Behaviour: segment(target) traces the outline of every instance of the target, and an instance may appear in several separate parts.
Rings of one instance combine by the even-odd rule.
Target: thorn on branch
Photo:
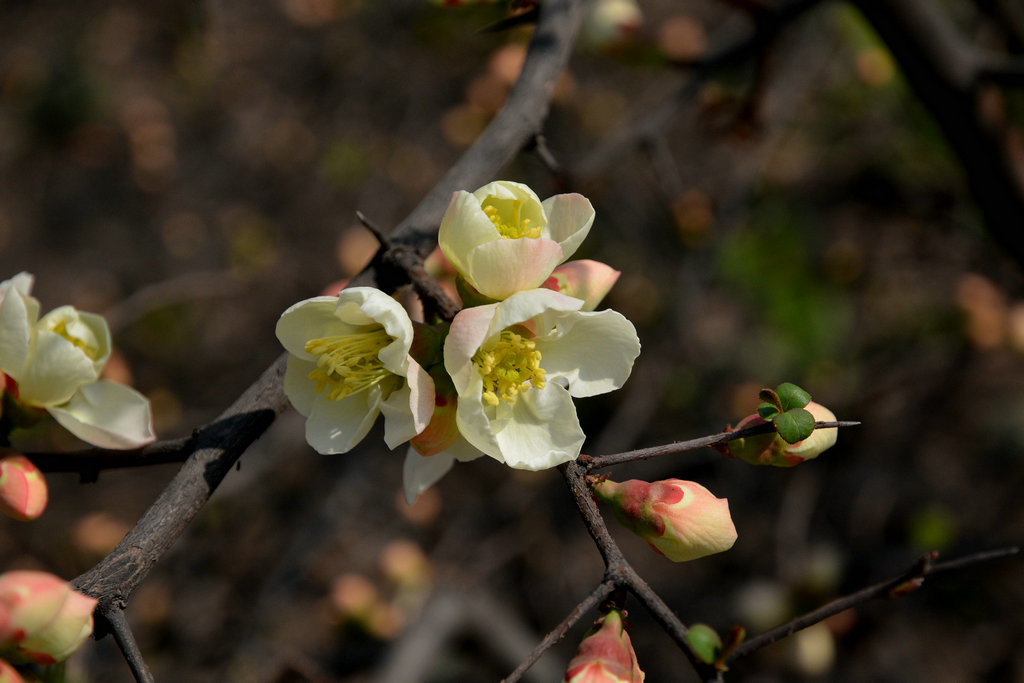
[[[357,218],[360,222],[376,239],[382,250],[387,250],[392,248],[390,241],[377,225],[368,219],[362,212],[357,210],[355,213]]]

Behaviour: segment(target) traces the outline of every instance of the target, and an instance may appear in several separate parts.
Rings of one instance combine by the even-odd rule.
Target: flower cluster
[[[51,664],[62,661],[72,654],[93,631],[93,612],[98,601],[72,590],[68,583],[49,573],[37,571],[10,571],[0,575],[0,680],[15,683],[25,680],[15,667],[24,664]]]
[[[633,324],[617,312],[594,310],[618,277],[618,271],[595,261],[566,262],[587,235],[595,219],[591,203],[579,194],[563,194],[541,201],[528,186],[500,180],[472,192],[456,191],[440,224],[439,246],[457,275],[458,289],[465,306],[450,323],[415,323],[393,298],[374,288],[356,287],[341,291],[336,297],[314,297],[286,309],[277,326],[277,337],[289,353],[284,391],[306,420],[306,441],[320,453],[345,453],[363,439],[380,413],[384,414],[384,440],[390,448],[410,442],[404,470],[406,497],[410,502],[452,468],[453,463],[487,455],[514,468],[532,470],[549,468],[577,458],[584,441],[573,399],[605,393],[623,386],[641,349]]]
[[[0,283],[0,422],[0,443],[10,443],[12,430],[33,426],[48,416],[81,440],[103,448],[120,449],[137,448],[154,440],[149,401],[132,388],[100,378],[111,351],[111,338],[106,322],[101,316],[78,311],[70,306],[62,306],[40,317],[40,304],[30,293],[34,277],[24,272]],[[0,453],[0,510],[19,519],[32,519],[40,514],[46,502],[45,481],[32,463],[9,449]]]

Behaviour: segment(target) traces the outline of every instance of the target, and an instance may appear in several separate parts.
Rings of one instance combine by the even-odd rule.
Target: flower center
[[[88,340],[75,335],[67,329],[67,319],[62,318],[47,326],[51,331],[66,339],[85,354],[90,359],[94,361],[98,359],[100,355],[100,349],[95,344],[89,343],[96,339]]]
[[[506,239],[537,238],[541,237],[541,227],[529,227],[531,220],[527,218],[521,218],[523,200],[515,199],[510,202],[511,210],[503,213],[512,215],[503,215],[497,206],[486,201],[482,206],[484,212],[495,226],[502,237]]]
[[[349,396],[372,387],[392,375],[383,365],[378,356],[378,352],[394,340],[382,328],[378,328],[370,332],[331,336],[309,340],[304,346],[307,352],[317,356],[317,368],[310,372],[308,378],[316,382],[316,392],[325,392],[329,400],[339,401]]]
[[[514,402],[518,394],[532,386],[538,389],[543,389],[545,385],[545,371],[540,367],[541,353],[537,351],[535,342],[507,329],[501,332],[497,341],[477,351],[471,359],[483,378],[482,401],[491,406],[496,406],[502,400],[510,403]]]

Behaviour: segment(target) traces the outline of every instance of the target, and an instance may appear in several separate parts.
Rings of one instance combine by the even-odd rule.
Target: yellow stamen
[[[100,357],[100,349],[90,344],[85,340],[72,335],[67,329],[67,319],[60,319],[55,323],[51,323],[49,327],[51,331],[66,339],[83,352],[86,356],[95,361]]]
[[[488,405],[495,406],[501,401],[512,403],[520,393],[532,386],[538,389],[543,389],[545,385],[545,371],[540,367],[541,355],[533,341],[507,329],[501,332],[497,341],[477,351],[472,360],[483,378],[482,400]]]
[[[503,216],[497,207],[488,200],[482,206],[484,212],[495,226],[502,237],[506,239],[532,238],[536,239],[541,236],[541,227],[529,227],[531,220],[527,218],[521,218],[521,213],[523,201],[518,199],[511,200],[511,216]]]
[[[305,349],[308,353],[318,356],[316,369],[310,372],[308,378],[316,382],[316,392],[325,392],[328,399],[338,401],[374,386],[393,374],[384,367],[378,356],[378,352],[394,340],[383,329],[379,327],[370,332],[323,337],[306,341]]]

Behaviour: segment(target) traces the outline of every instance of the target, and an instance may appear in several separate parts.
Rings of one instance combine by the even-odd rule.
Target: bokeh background
[[[577,257],[603,259],[624,273],[606,302],[635,322],[645,349],[627,386],[613,395],[578,401],[589,453],[602,454],[714,433],[753,411],[760,386],[796,381],[843,419],[858,420],[821,459],[792,470],[751,467],[708,450],[616,468],[612,478],[693,478],[730,501],[740,537],[732,552],[677,566],[618,529],[623,550],[684,621],[761,631],[845,592],[899,574],[928,549],[950,557],[1019,542],[1024,532],[1024,282],[1020,264],[993,245],[941,133],[905,85],[887,51],[850,6],[828,3],[797,20],[760,62],[731,67],[679,98],[689,73],[672,65],[746,25],[744,17],[719,4],[642,0],[643,19],[627,43],[601,49],[583,42],[558,86],[544,136],[562,171],[556,174],[525,151],[500,176],[529,183],[541,196],[576,190],[593,200],[598,220]],[[0,2],[0,278],[30,270],[45,310],[67,303],[108,316],[119,353],[109,372],[150,396],[160,437],[179,437],[215,417],[282,352],[272,332],[281,310],[360,270],[375,247],[354,211],[387,229],[404,217],[497,112],[520,65],[528,32],[480,32],[502,14],[492,6],[450,10],[419,1],[297,0],[158,2]],[[518,473],[484,460],[460,466],[411,508],[400,499],[402,450],[388,453],[376,432],[348,456],[320,457],[304,444],[302,419],[289,412],[250,449],[186,534],[133,598],[128,613],[157,681],[497,681],[600,580],[602,565],[557,472]],[[1024,586],[1019,559],[940,576],[900,601],[870,603],[736,664],[730,681],[1024,681]],[[50,475],[50,509],[31,525],[0,519],[0,568],[38,567],[72,578],[109,552],[175,472],[171,465],[105,473],[85,486],[72,475]],[[693,678],[681,654],[634,601],[630,619],[639,661],[653,683]],[[127,681],[129,672],[110,638],[86,645],[65,669],[68,681]],[[533,680],[557,680],[590,619],[537,664]],[[968,37],[989,40],[995,31],[969,2],[943,3]],[[995,91],[996,104],[1023,122],[1020,96]]]

